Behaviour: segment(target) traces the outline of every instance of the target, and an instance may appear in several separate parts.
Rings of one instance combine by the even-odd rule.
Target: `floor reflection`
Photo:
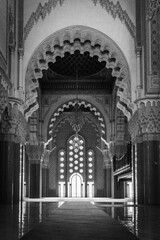
[[[39,223],[44,221],[50,217],[54,214],[54,210],[59,207],[64,203],[62,202],[25,202],[25,201],[17,205],[12,206],[8,205],[0,205],[0,239],[3,240],[10,240],[8,239],[17,240],[25,234],[32,229]],[[128,203],[119,204],[121,203],[95,203],[94,204],[125,226],[130,231],[137,236],[142,240],[160,240],[160,206],[141,206],[143,205],[134,206],[133,204],[129,205]]]
[[[45,221],[45,219],[49,217],[50,213],[58,207],[58,203],[32,202],[22,202],[22,203],[15,205],[11,206],[7,205],[0,205],[0,239],[3,240],[9,240],[7,239],[17,240],[23,236],[25,234],[32,229],[39,223],[43,221]]]
[[[146,206],[142,205],[134,206],[133,204],[129,205],[128,203],[121,204],[117,204],[111,203],[110,205],[108,204],[100,203],[96,203],[96,206],[100,207],[100,208],[112,217],[117,220],[126,227],[127,227],[129,231],[130,231],[137,236],[142,240],[159,240],[160,238],[160,206]]]

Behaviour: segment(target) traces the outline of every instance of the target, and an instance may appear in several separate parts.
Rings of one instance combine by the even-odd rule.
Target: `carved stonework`
[[[13,10],[11,6],[9,7],[8,20],[8,27],[9,25],[8,29],[9,33],[8,32],[9,40],[9,45],[12,53],[13,51],[14,53],[15,47],[15,30],[14,15]]]
[[[0,120],[1,122],[1,117],[3,112],[7,106],[8,102],[8,97],[9,89],[11,88],[11,84],[10,81],[7,76],[3,70],[3,69],[0,68]]]
[[[137,111],[134,115],[129,123],[129,130],[131,134],[132,139],[133,139],[139,136],[146,135],[151,135],[152,133],[152,136],[156,134],[160,135],[160,100],[155,100],[149,101],[149,100],[145,102],[143,102],[139,103],[139,107]]]
[[[123,9],[119,1],[118,0],[116,4],[113,3],[113,1],[107,0],[106,1],[102,0],[92,0],[95,5],[98,3],[104,8],[105,8],[108,13],[111,14],[114,19],[119,17],[120,21],[124,22],[127,28],[131,35],[135,40],[136,36],[136,27],[129,16],[127,12],[124,10]]]
[[[35,23],[37,23],[40,18],[43,20],[47,17],[46,16],[50,14],[51,10],[55,8],[58,2],[59,2],[61,6],[62,5],[64,1],[65,0],[48,0],[48,2],[46,2],[42,7],[42,5],[40,2],[35,12],[32,12],[32,13],[24,28],[24,40],[26,40],[26,39],[29,34]]]
[[[147,80],[147,87],[148,93],[154,93],[152,94],[156,93],[159,93],[160,89],[160,76],[156,75],[148,75]]]
[[[27,129],[27,124],[25,119],[19,108],[20,104],[17,99],[9,99],[9,102],[2,116],[0,131],[0,137],[6,140],[13,141],[21,143],[25,143],[26,139]]]
[[[160,46],[160,1],[158,0],[150,0],[149,3],[148,7],[149,7],[148,11],[147,32],[147,36],[148,46],[147,44],[148,50],[148,56],[147,61],[149,69],[148,71],[147,82],[147,93],[150,94],[155,94],[155,93],[159,94],[160,88],[160,60],[159,62],[160,56],[160,50],[159,52]]]
[[[139,118],[138,109],[134,114],[129,122],[129,131],[131,135],[131,139],[133,140],[137,138],[136,137],[140,135],[140,129],[139,122]]]
[[[97,122],[98,121],[101,128],[101,134],[106,134],[106,130],[105,123],[104,119],[102,115],[98,110],[96,107],[89,103],[84,101],[80,101],[78,102],[79,106],[83,106],[85,108],[89,108],[91,113],[97,118]],[[60,107],[58,108],[56,112],[54,112],[50,119],[49,126],[49,135],[52,135],[52,130],[55,123],[62,113],[64,112],[65,108],[74,107],[75,105],[75,100],[71,100],[73,101],[70,101],[64,104]],[[84,122],[84,119],[83,120]]]
[[[152,19],[152,18],[157,11],[160,6],[160,0],[149,0],[148,11],[148,18],[151,19]]]
[[[43,168],[49,168],[50,153],[52,151],[45,149],[42,155],[41,159]]]
[[[120,99],[117,107],[122,110],[124,114],[129,120],[134,109],[134,105],[131,101],[131,87],[129,69],[127,62],[118,46],[109,38],[105,35],[94,29],[82,26],[72,26],[56,32],[47,38],[39,47],[35,52],[30,61],[28,67],[26,77],[26,99],[24,108],[27,112],[26,119],[36,110],[38,109],[37,98],[38,94],[36,89],[39,85],[38,81],[43,75],[42,71],[48,69],[48,62],[55,61],[56,53],[58,50],[59,56],[64,57],[65,50],[66,51],[71,53],[76,50],[79,50],[82,54],[87,50],[91,56],[97,55],[100,62],[103,59],[106,63],[106,68],[112,68],[112,76],[116,77],[116,85],[118,88],[117,95]],[[96,46],[97,41],[101,47]],[[84,42],[88,39],[90,43]],[[74,39],[81,39],[75,42]],[[52,48],[56,45],[55,49]],[[117,61],[113,61],[114,58]],[[31,104],[33,106],[30,108]]]
[[[31,145],[28,141],[26,144],[26,152],[28,156],[30,161],[39,162],[39,163],[41,162],[41,158],[44,151],[44,142],[38,142],[38,144],[36,145]]]

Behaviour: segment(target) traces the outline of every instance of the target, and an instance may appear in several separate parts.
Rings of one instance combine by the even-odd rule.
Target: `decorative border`
[[[97,2],[103,7],[101,8],[105,7],[106,11],[111,14],[114,19],[117,17],[119,18],[121,22],[124,22],[126,26],[134,40],[136,40],[136,27],[125,10],[124,10],[119,2],[116,3],[118,4],[114,4],[112,1],[106,0],[92,0],[92,1],[96,7],[97,3]],[[56,6],[59,1],[59,3],[61,7],[64,1],[65,0],[48,0],[48,2],[46,2],[42,7],[42,4],[40,2],[35,12],[32,12],[32,13],[26,24],[24,28],[24,41],[25,41],[30,32],[33,27],[35,23],[37,23],[40,18],[42,18],[43,21],[45,19],[47,15],[49,15],[52,9],[55,9]]]
[[[58,2],[59,2],[60,6],[62,6],[62,5],[64,1],[65,0],[48,0],[48,2],[46,2],[42,7],[42,5],[40,2],[35,12],[32,12],[32,13],[24,28],[24,38],[23,36],[24,41],[25,41],[29,34],[35,23],[37,23],[40,18],[42,18],[43,21],[46,17],[46,16],[50,14],[51,10],[55,8]]]
[[[134,40],[136,40],[136,27],[129,16],[125,10],[123,10],[121,5],[118,0],[117,4],[115,4],[111,1],[107,0],[92,0],[95,6],[98,3],[103,7],[101,8],[105,8],[108,13],[111,14],[114,19],[117,17],[119,18],[121,22],[124,22],[126,26]]]
[[[104,119],[102,115],[97,109],[94,105],[93,107],[92,104],[84,101],[85,100],[81,100],[78,102],[79,106],[84,106],[85,108],[89,108],[92,113],[93,111],[93,113],[97,119],[100,124],[101,130],[101,134],[104,134],[104,136],[106,131],[105,128],[105,123]],[[74,100],[70,101],[67,101],[69,102],[62,105],[62,106],[58,108],[56,112],[54,112],[54,113],[51,117],[51,119],[49,125],[49,135],[52,135],[52,130],[54,125],[57,120],[58,117],[63,113],[65,108],[69,108],[71,106],[75,107],[76,101]]]

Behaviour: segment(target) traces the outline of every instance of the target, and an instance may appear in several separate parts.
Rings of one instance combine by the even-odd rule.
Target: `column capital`
[[[38,142],[38,144],[37,145],[33,145],[29,142],[26,142],[26,152],[29,158],[29,160],[35,163],[40,163],[41,161],[42,155],[44,151],[44,142]]]
[[[145,138],[144,137],[144,135],[148,136],[148,134],[154,136],[152,135],[156,136],[155,138],[156,139],[158,139],[157,135],[160,135],[160,99],[141,99],[138,103],[138,109],[134,114],[132,118],[129,123],[129,131],[131,135],[132,140],[138,137],[138,138],[141,137],[142,142]],[[155,137],[151,137],[153,140],[154,138]]]
[[[27,123],[21,111],[20,110],[20,103],[19,105],[17,101],[11,101],[10,97],[9,100],[9,102],[2,115],[1,121],[0,138],[2,138],[4,140],[17,142],[21,143],[25,143],[26,142],[27,128]]]

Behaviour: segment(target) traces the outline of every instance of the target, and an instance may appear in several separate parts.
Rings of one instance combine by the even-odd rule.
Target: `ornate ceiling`
[[[98,56],[95,55],[91,57],[89,52],[85,51],[82,55],[79,50],[75,50],[73,54],[69,52],[65,52],[63,57],[57,56],[54,63],[49,61],[48,65],[48,69],[42,71],[43,77],[39,79],[39,83],[41,87],[43,93],[47,91],[52,92],[54,91],[54,93],[58,91],[65,92],[65,94],[70,93],[73,91],[74,93],[77,87],[79,93],[83,93],[85,91],[91,91],[93,90],[100,93],[101,92],[108,93],[108,94],[112,93],[112,89],[115,83],[116,78],[112,76],[112,68],[106,68],[106,61],[98,62]]]

